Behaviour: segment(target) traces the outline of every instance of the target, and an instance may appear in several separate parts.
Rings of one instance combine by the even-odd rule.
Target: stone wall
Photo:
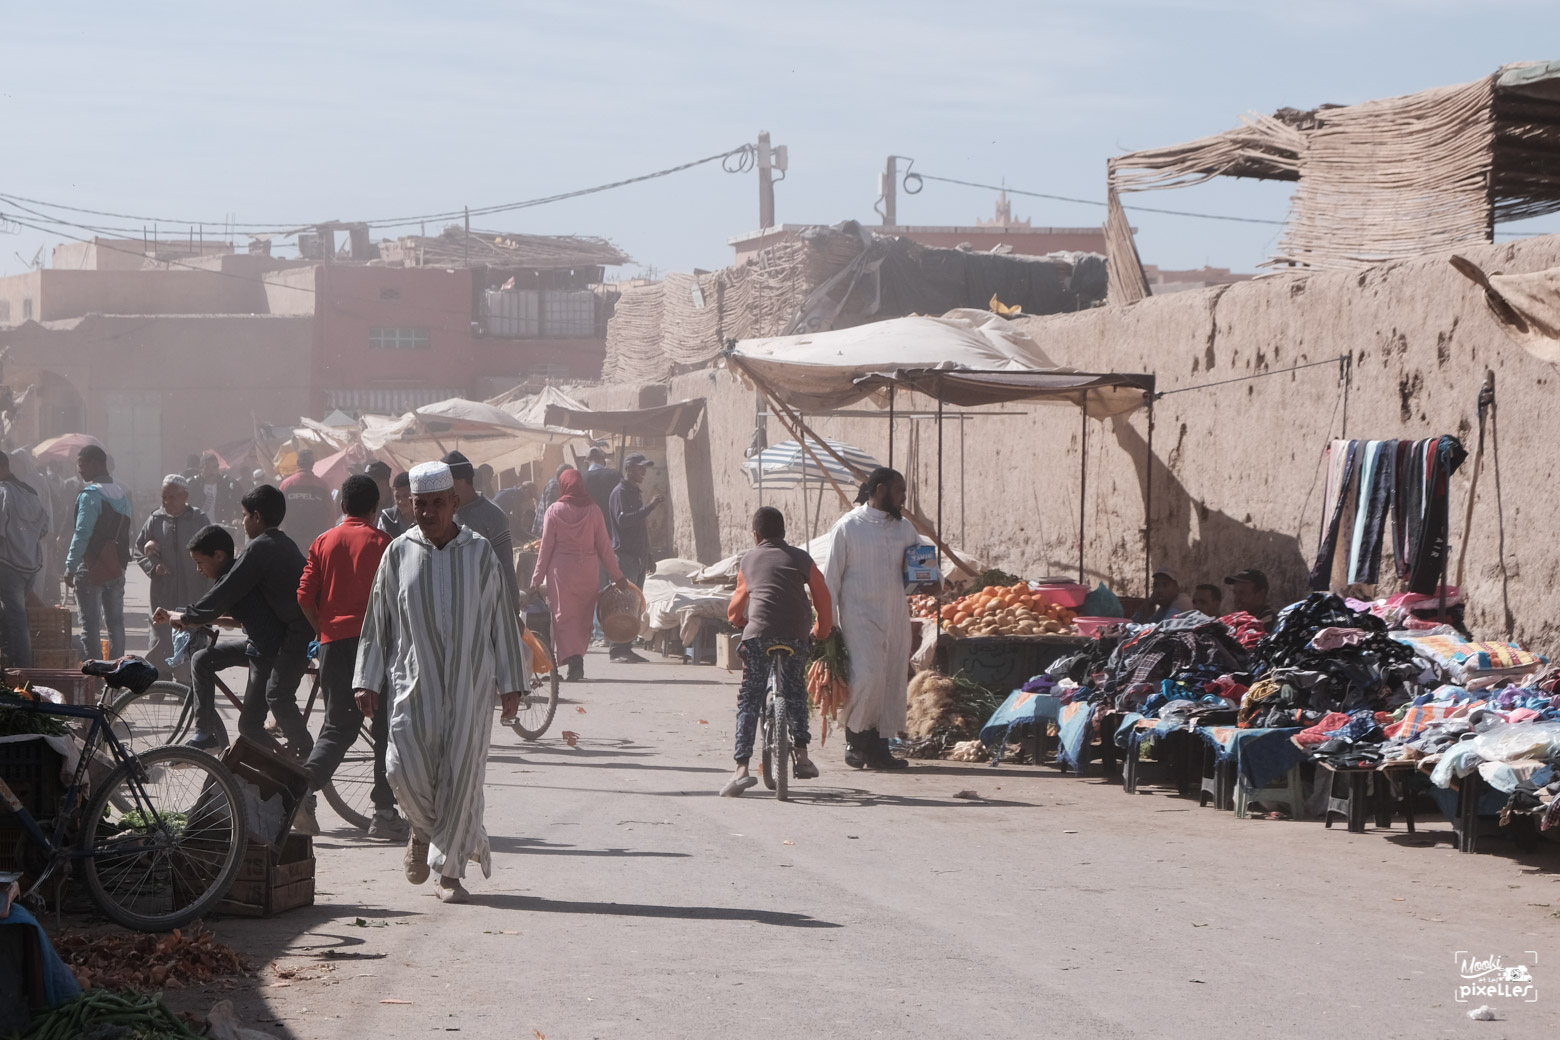
[[[1480,293],[1438,255],[1350,273],[1286,275],[1074,314],[1025,319],[1022,325],[1057,362],[1089,370],[1154,372],[1164,396],[1155,407],[1151,565],[1170,567],[1188,587],[1254,565],[1269,573],[1277,602],[1301,596],[1316,544],[1324,489],[1323,450],[1330,438],[1417,438],[1443,433],[1460,435],[1471,456],[1452,482],[1452,569],[1464,555],[1471,625],[1486,637],[1511,633],[1537,647],[1560,651],[1560,522],[1555,519],[1560,426],[1551,415],[1557,373],[1506,339],[1489,317]],[[985,562],[1029,575],[1078,573],[1081,416],[1070,406],[1007,406],[1001,413],[944,423],[943,528],[949,540]],[[680,553],[709,560],[748,544],[748,519],[759,498],[740,471],[757,413],[755,395],[726,372],[704,371],[673,378],[668,398],[707,397],[709,421],[694,442],[668,444],[674,531]],[[1120,419],[1088,423],[1083,553],[1087,578],[1136,595],[1144,589],[1145,410]],[[936,426],[927,418],[896,422],[895,465],[910,472],[914,502],[929,518],[937,515]],[[1463,251],[1487,270],[1532,271],[1560,265],[1560,236]],[[888,459],[886,418],[819,418],[814,428]],[[766,494],[789,517],[794,541],[801,541],[814,514],[824,530],[841,511],[836,496]],[[1480,459],[1476,400],[1486,369],[1495,373],[1497,405]],[[579,392],[601,407],[632,406],[635,388],[598,387]],[[1353,352],[1347,405],[1337,363],[1284,374],[1280,370]],[[1183,392],[1179,389],[1264,373],[1280,374]],[[788,435],[770,418],[770,443]],[[900,397],[900,409],[929,408]]]

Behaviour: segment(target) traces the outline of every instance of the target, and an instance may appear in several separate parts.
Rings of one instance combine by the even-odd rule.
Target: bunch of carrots
[[[849,700],[849,658],[841,629],[836,625],[829,636],[813,643],[806,680],[810,702],[819,712],[821,723],[820,745],[826,742],[830,722],[836,722],[839,711],[847,705]]]

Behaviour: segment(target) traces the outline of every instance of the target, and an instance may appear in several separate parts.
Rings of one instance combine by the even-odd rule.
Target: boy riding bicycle
[[[749,771],[759,716],[762,712],[772,664],[781,669],[780,683],[793,736],[795,779],[812,779],[820,772],[808,756],[808,707],[804,676],[809,646],[809,589],[818,619],[811,627],[812,638],[826,638],[833,629],[832,603],[822,574],[806,551],[785,543],[786,523],[779,509],[763,506],[755,512],[752,525],[755,545],[740,560],[738,584],[727,611],[730,623],[743,630],[739,650],[745,666],[738,700],[734,758],[738,766],[720,792],[723,797],[736,797],[759,782]],[[768,651],[779,644],[792,650],[774,663]],[[784,769],[787,764],[777,761],[775,769]]]

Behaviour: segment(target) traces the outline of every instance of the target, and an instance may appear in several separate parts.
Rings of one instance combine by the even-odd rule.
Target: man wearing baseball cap
[[[1150,595],[1147,602],[1132,617],[1133,623],[1146,624],[1156,624],[1171,617],[1194,609],[1189,596],[1183,592],[1175,574],[1161,567],[1153,573]]]
[[[1276,612],[1268,604],[1269,584],[1265,573],[1255,568],[1248,568],[1225,577],[1224,583],[1231,587],[1234,611],[1248,613],[1262,621],[1270,633],[1276,621]]]
[[[662,498],[658,495],[646,503],[639,487],[652,463],[643,453],[633,452],[625,457],[622,479],[611,493],[607,513],[608,525],[620,569],[627,580],[642,589],[650,562],[650,550],[647,526],[648,516],[662,504]],[[633,651],[631,642],[611,645],[610,660],[621,663],[642,663],[645,659]]]

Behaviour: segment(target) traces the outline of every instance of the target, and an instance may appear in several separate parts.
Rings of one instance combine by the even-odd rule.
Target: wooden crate
[[[275,852],[280,853],[288,839],[293,818],[299,805],[308,794],[310,784],[303,765],[296,760],[240,734],[223,757],[223,762],[241,784],[253,788],[262,802],[280,795],[284,812],[276,830],[263,834],[257,831],[257,820],[249,820],[250,839],[264,842]]]
[[[297,834],[286,837],[278,856],[266,843],[251,840],[248,845],[241,869],[227,895],[217,906],[217,911],[241,916],[268,917],[286,910],[314,904],[316,859],[313,854],[311,837]]]

